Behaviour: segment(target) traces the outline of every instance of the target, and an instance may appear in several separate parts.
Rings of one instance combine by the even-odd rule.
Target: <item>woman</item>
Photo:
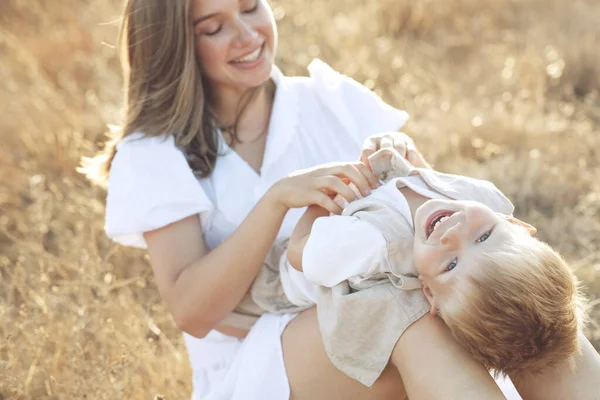
[[[401,398],[407,393],[413,398],[503,398],[485,369],[468,358],[439,321],[426,316],[411,326],[397,344],[391,364],[372,388],[365,388],[332,367],[322,346],[314,309],[297,315],[263,315],[249,331],[224,322],[241,301],[277,237],[289,235],[304,206],[318,204],[334,213],[341,211],[331,198],[335,193],[352,199],[345,182],[351,181],[365,193],[378,184],[369,169],[361,162],[330,162],[355,159],[364,140],[377,132],[397,130],[406,121],[406,113],[389,107],[368,90],[318,62],[310,65],[311,78],[286,78],[273,64],[278,37],[272,13],[265,0],[128,0],[121,30],[126,100],[125,120],[121,134],[107,146],[106,172],[109,168],[106,227],[107,235],[126,245],[147,247],[159,290],[185,337],[193,369],[194,396],[198,399],[317,399],[370,399]],[[372,137],[363,155],[379,147],[379,138]]]

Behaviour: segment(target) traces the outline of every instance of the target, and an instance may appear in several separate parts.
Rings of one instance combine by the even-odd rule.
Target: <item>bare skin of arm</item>
[[[208,252],[202,235],[199,218],[195,215],[162,228],[144,234],[159,290],[169,307],[175,321],[180,329],[194,336],[203,337],[221,320],[236,307],[250,286],[276,236],[287,210],[278,206],[268,199],[259,202],[239,228],[214,251]],[[256,235],[256,227],[261,227],[261,233]]]
[[[528,376],[511,376],[512,381],[524,400],[559,400],[563,399],[578,400],[600,400],[600,356],[585,336],[580,332],[579,339],[581,350],[581,354],[575,357],[573,366],[567,362],[541,374]]]
[[[159,290],[180,329],[194,336],[203,337],[237,306],[256,277],[289,209],[317,204],[334,214],[342,211],[331,199],[331,194],[339,194],[351,202],[356,196],[342,179],[349,180],[363,191],[369,191],[369,184],[375,184],[376,180],[367,168],[359,162],[330,164],[303,171],[279,181],[267,192],[236,230],[216,248],[209,252],[204,241],[198,216],[191,216],[164,227],[144,234]]]

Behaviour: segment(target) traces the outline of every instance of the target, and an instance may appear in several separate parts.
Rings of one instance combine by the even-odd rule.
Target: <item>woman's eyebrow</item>
[[[218,15],[218,13],[213,13],[206,15],[195,19],[194,21],[193,19],[193,26],[195,26],[200,23],[204,21],[212,18]]]

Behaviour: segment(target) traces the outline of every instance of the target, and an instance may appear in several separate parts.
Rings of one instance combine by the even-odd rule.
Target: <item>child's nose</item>
[[[460,242],[459,237],[460,239],[460,232],[463,226],[462,222],[457,223],[457,224],[450,228],[441,236],[440,241],[441,244],[453,250],[457,248]]]

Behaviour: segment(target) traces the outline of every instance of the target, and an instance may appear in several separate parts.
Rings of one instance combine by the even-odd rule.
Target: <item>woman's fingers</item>
[[[370,188],[374,189],[380,186],[380,183],[378,178],[373,172],[370,167],[369,167],[363,163],[361,163],[356,165],[356,167],[359,171],[367,180],[369,184]]]
[[[312,203],[321,207],[333,214],[340,215],[343,210],[339,205],[334,202],[332,198],[328,196],[324,193],[320,191],[317,191],[314,199]]]
[[[363,149],[359,158],[359,161],[365,165],[370,169],[371,167],[369,161],[369,157],[376,152],[372,149]]]
[[[359,170],[357,166],[363,163],[358,162],[354,163],[333,165],[325,171],[328,174],[337,176],[342,179],[347,178],[359,189],[363,196],[367,196],[370,192],[371,188],[374,188],[378,186],[378,181],[377,179],[369,168]],[[375,183],[375,186],[371,186],[371,182]]]
[[[370,168],[370,164],[368,158],[379,149],[379,144],[381,135],[374,135],[369,137],[364,140],[362,149],[361,154],[359,158],[360,162],[361,162]]]
[[[325,195],[338,193],[340,195],[349,202],[356,200],[356,195],[349,186],[344,183],[341,179],[335,176],[328,176],[324,177],[318,178],[317,185],[318,190],[325,190]]]

